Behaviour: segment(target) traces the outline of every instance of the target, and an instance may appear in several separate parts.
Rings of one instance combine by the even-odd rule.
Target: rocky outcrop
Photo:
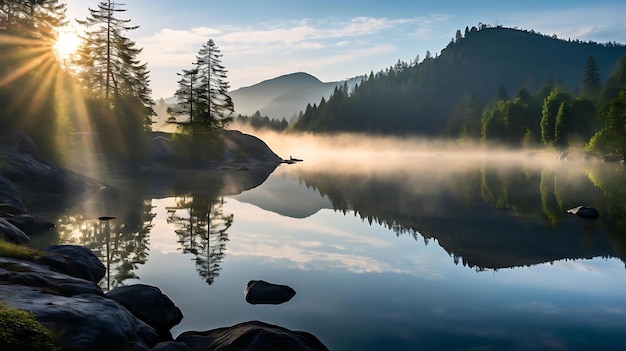
[[[59,346],[64,350],[111,350],[118,349],[145,350],[155,345],[158,339],[156,331],[135,317],[123,307],[105,296],[96,283],[56,272],[44,265],[26,261],[0,257],[0,295],[7,306],[32,312],[37,320],[52,331],[58,338]]]
[[[152,327],[156,329],[162,341],[172,340],[170,329],[181,322],[183,315],[179,308],[165,295],[156,287],[150,286],[143,284],[136,284],[116,288],[107,293],[107,296],[126,308],[134,315]]]
[[[236,130],[224,130],[219,132],[215,135],[220,139],[223,146],[221,155],[213,155],[213,160],[224,160],[221,162],[209,162],[200,167],[208,169],[217,168],[242,167],[244,164],[252,166],[261,165],[277,165],[281,163],[282,159],[272,151],[264,141],[252,135],[243,133]],[[180,166],[186,166],[181,163],[181,158],[176,149],[172,144],[172,134],[160,132],[155,132],[148,136],[148,153],[146,161],[153,162],[164,162],[169,163],[174,162]],[[193,168],[197,168],[202,165],[196,163]]]
[[[106,275],[106,268],[102,263],[93,253],[89,248],[73,245],[54,245],[43,248],[47,254],[42,257],[42,262],[53,269],[73,277],[80,278],[97,283]]]
[[[24,232],[8,221],[4,218],[0,218],[0,232],[4,237],[5,240],[18,244],[24,244],[31,240]]]
[[[328,351],[325,345],[313,335],[309,333],[300,331],[294,331],[278,326],[258,321],[251,321],[224,328],[220,328],[207,331],[190,331],[182,333],[176,340],[184,343],[190,347],[194,351],[206,350],[223,351],[252,351],[256,350],[273,351],[282,351],[286,350],[295,351]]]
[[[290,300],[296,294],[295,290],[288,286],[275,284],[260,280],[249,281],[244,291],[245,299],[249,304],[273,304],[275,305],[284,303]]]
[[[104,294],[98,284],[102,263],[96,263],[92,258],[97,259],[89,249],[70,245],[61,245],[48,248],[49,252],[33,258],[42,262],[52,263],[54,269],[43,263],[0,257],[0,299],[10,307],[32,312],[38,321],[53,332],[61,350],[149,350],[170,351],[207,350],[301,350],[305,351],[328,350],[321,341],[311,334],[257,321],[243,323],[230,327],[200,332],[196,331],[185,332],[172,341],[169,329],[180,322],[183,317],[179,308],[156,287],[141,284],[121,287]],[[266,300],[277,301],[296,294],[291,288],[255,280],[252,289],[256,284],[262,291],[261,297]]]

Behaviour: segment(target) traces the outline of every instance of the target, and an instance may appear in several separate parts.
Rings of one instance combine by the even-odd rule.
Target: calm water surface
[[[291,329],[311,332],[332,350],[440,350],[444,349],[517,350],[623,349],[626,332],[626,201],[626,176],[622,164],[560,162],[533,157],[503,164],[479,159],[456,158],[435,154],[403,162],[365,167],[359,162],[330,163],[322,167],[311,162],[279,167],[273,172],[223,171],[170,183],[161,181],[123,182],[58,215],[58,231],[37,239],[35,246],[61,241],[87,245],[97,252],[110,270],[101,284],[104,288],[140,283],[158,286],[183,310],[184,320],[173,331],[174,336],[186,330],[205,330],[257,319]],[[290,302],[278,306],[247,305],[243,297],[244,286],[254,278],[291,286],[298,292]],[[582,204],[597,207],[602,214],[598,221],[582,220],[564,211]],[[105,223],[95,219],[104,214],[118,217]]]

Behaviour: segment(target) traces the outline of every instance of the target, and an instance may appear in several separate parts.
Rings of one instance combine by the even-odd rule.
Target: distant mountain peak
[[[322,97],[328,99],[337,85],[343,85],[345,81],[323,82],[316,77],[306,72],[296,72],[283,75],[232,91],[229,94],[234,101],[235,113],[250,116],[258,111],[264,116],[276,119],[284,118],[288,119],[304,110],[308,104],[314,104],[319,103]],[[360,81],[361,77],[348,80],[350,86],[355,84],[354,79]]]

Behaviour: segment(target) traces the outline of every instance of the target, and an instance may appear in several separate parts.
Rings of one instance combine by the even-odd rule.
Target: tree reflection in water
[[[108,220],[86,219],[84,215],[80,214],[71,215],[65,214],[60,217],[57,224],[60,243],[83,245],[91,249],[107,268],[105,278],[98,283],[105,291],[124,285],[124,281],[128,279],[139,279],[135,272],[138,267],[146,262],[149,250],[149,233],[153,226],[152,221],[156,214],[152,212],[151,200],[143,200],[141,205],[133,211],[126,211],[124,217],[119,217]]]
[[[234,219],[234,214],[225,214],[223,210],[224,198],[211,199],[190,195],[176,197],[176,205],[167,208],[168,212],[167,222],[173,224],[177,227],[175,231],[178,237],[178,241],[184,254],[190,253],[195,256],[194,259],[198,273],[210,286],[218,276],[221,269],[220,264],[224,258],[228,236],[227,230],[231,227]]]

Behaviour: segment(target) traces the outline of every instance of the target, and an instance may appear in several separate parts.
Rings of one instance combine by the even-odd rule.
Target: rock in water
[[[275,304],[273,305],[281,304],[288,301],[296,294],[295,290],[288,286],[274,284],[261,280],[253,280],[248,283],[244,293],[246,301],[251,304]]]
[[[250,321],[229,327],[216,329],[202,332],[200,331],[191,331],[185,332],[177,337],[176,341],[182,342],[189,346],[192,350],[220,350],[224,351],[228,350],[247,351],[261,350],[268,351],[328,351],[328,348],[316,337],[310,333],[299,331],[293,331],[279,326],[273,325],[258,321]]]
[[[181,310],[167,296],[163,294],[159,288],[143,284],[137,284],[115,288],[106,295],[126,308],[135,316],[157,330],[161,340],[172,340],[170,329],[174,326],[180,323],[183,317]]]
[[[589,219],[597,219],[599,216],[599,212],[597,209],[590,207],[583,206],[580,206],[567,210],[568,213],[573,214],[579,217]]]

